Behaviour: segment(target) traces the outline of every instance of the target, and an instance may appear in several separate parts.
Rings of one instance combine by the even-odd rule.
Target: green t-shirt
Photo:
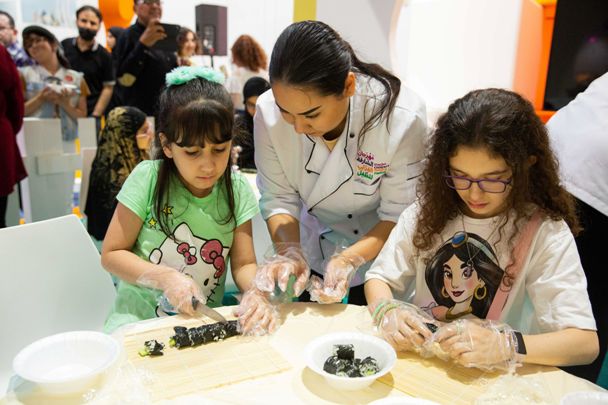
[[[223,181],[219,181],[208,196],[201,198],[193,196],[174,175],[169,188],[169,201],[163,208],[169,227],[177,242],[163,233],[154,212],[154,191],[161,161],[142,161],[128,177],[117,197],[118,201],[142,219],[143,224],[132,250],[136,255],[155,264],[162,263],[189,275],[198,283],[210,307],[221,306],[224,291],[227,265],[234,234],[233,229],[251,219],[260,211],[251,187],[243,176],[237,173],[232,173],[232,180],[235,203],[235,221],[224,223],[229,214],[229,208]],[[166,315],[158,305],[158,301],[161,291],[134,285],[120,280],[117,289],[117,297],[104,329],[109,333],[124,324]]]

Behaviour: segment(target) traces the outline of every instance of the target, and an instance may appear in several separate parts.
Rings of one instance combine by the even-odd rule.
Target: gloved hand
[[[473,367],[491,371],[496,370],[511,371],[521,364],[517,356],[516,339],[513,334],[513,329],[508,325],[487,320],[464,320],[460,319],[443,326],[436,332],[432,339],[439,343],[442,349],[456,362],[466,367]]]
[[[347,294],[351,280],[358,268],[366,262],[360,255],[353,255],[335,254],[327,264],[323,280],[316,276],[311,277],[311,285],[308,289],[310,293],[311,301],[316,301],[324,304],[340,302]]]
[[[254,287],[245,292],[239,305],[233,314],[238,317],[241,333],[245,335],[261,336],[262,335],[273,333],[276,329],[279,316],[275,306],[271,304],[267,293],[261,291]]]
[[[430,318],[421,310],[417,306],[397,300],[383,300],[376,305],[373,314],[374,322],[382,337],[398,351],[414,351],[420,353],[426,353],[424,346],[426,341],[430,339],[437,324],[435,320]]]
[[[273,246],[273,253],[266,255],[263,263],[258,267],[254,281],[254,284],[259,290],[272,293],[277,285],[281,291],[286,292],[291,274],[296,277],[293,285],[294,295],[296,297],[302,293],[307,285],[310,274],[310,269],[304,257],[303,253],[299,244],[287,243],[280,243]]]
[[[141,286],[161,290],[166,298],[173,307],[175,311],[192,316],[195,312],[193,306],[193,297],[202,304],[206,304],[206,297],[203,296],[200,288],[191,277],[174,269],[167,266],[163,266],[147,272],[137,279],[136,283]]]

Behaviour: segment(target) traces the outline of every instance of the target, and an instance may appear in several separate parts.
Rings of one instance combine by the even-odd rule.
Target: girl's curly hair
[[[241,35],[235,41],[231,48],[233,62],[238,66],[245,67],[254,72],[257,72],[261,70],[266,70],[268,62],[267,55],[263,49],[255,39],[248,35]]]
[[[507,201],[507,214],[500,226],[501,230],[509,221],[509,211],[514,212],[515,231],[510,238],[511,243],[517,232],[522,220],[528,217],[530,203],[535,204],[544,214],[555,220],[565,220],[575,235],[581,230],[576,214],[574,198],[560,185],[557,160],[550,147],[547,130],[536,114],[532,104],[516,93],[500,89],[484,89],[471,92],[450,104],[447,112],[440,117],[432,137],[426,166],[417,190],[420,208],[420,213],[413,239],[414,247],[421,252],[429,249],[448,221],[458,216],[463,203],[456,191],[447,186],[443,176],[449,172],[449,158],[455,154],[458,147],[485,148],[493,155],[502,157],[513,172],[512,181]]]

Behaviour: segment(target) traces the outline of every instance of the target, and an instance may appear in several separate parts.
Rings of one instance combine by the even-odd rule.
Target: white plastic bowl
[[[22,349],[13,360],[13,367],[15,371],[21,378],[36,383],[42,389],[50,393],[62,394],[82,392],[89,388],[99,381],[104,374],[119,358],[120,350],[120,345],[113,337],[100,332],[88,331],[74,331],[49,336],[36,341]]]
[[[321,336],[311,341],[305,348],[305,353],[306,365],[312,370],[325,378],[329,385],[335,388],[349,391],[362,389],[370,385],[378,378],[388,373],[392,368],[396,361],[396,354],[394,350],[388,343],[381,339],[374,336],[361,333],[351,332],[339,332]],[[356,358],[363,358],[370,356],[377,360],[380,371],[374,375],[362,377],[346,377],[333,375],[323,370],[323,366],[328,357],[333,354],[334,346],[338,344],[353,344]]]

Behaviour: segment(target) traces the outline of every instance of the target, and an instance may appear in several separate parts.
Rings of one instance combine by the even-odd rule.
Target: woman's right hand
[[[174,269],[167,266],[163,266],[149,271],[140,276],[137,280],[138,285],[163,291],[164,295],[176,311],[192,316],[195,314],[193,303],[193,297],[202,304],[206,304],[206,299],[202,294],[200,288],[191,277]]]
[[[434,324],[435,321],[424,317],[416,307],[396,300],[390,301],[382,302],[378,304],[374,320],[382,337],[398,351],[421,351],[422,347],[426,340],[433,335],[427,324]]]
[[[168,36],[165,32],[163,27],[158,19],[151,19],[146,28],[138,40],[147,47],[152,47],[160,40],[164,39]]]

